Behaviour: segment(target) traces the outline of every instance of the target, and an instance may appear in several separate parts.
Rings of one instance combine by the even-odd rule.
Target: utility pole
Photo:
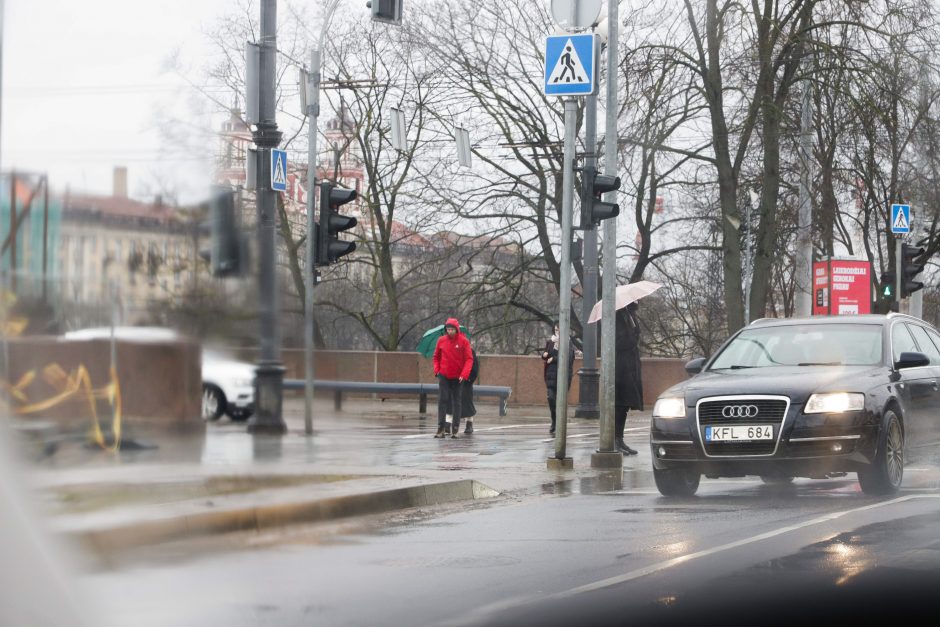
[[[2,73],[4,26],[5,0],[0,0],[0,131],[2,131],[2,94],[3,90]],[[9,378],[9,348],[7,335],[4,331],[2,341],[3,357],[1,376],[8,380]],[[6,273],[0,277],[0,289],[7,290],[7,282]],[[7,319],[5,312],[0,320],[5,326]],[[13,177],[11,170],[10,180],[11,190],[13,185]],[[0,183],[2,183],[2,167],[0,167]],[[15,208],[15,205],[11,203],[11,215]],[[0,137],[2,137],[2,132],[0,132]]]
[[[582,367],[579,371],[579,405],[575,412],[575,417],[594,418],[599,417],[598,398],[598,373],[596,365],[597,349],[597,327],[586,324],[597,297],[598,263],[597,228],[592,221],[584,230],[582,317],[583,359]],[[586,97],[585,122],[585,149],[584,166],[593,168],[596,164],[597,95],[590,95]],[[581,211],[586,209],[583,205]]]
[[[315,208],[315,199],[318,119],[321,66],[321,51],[319,47],[310,50],[311,68],[310,74],[306,76],[308,83],[301,88],[308,90],[306,98],[306,113],[308,120],[307,206],[307,239],[306,243],[304,329],[305,353],[305,433],[309,435],[313,434],[313,420],[312,411],[314,392],[314,362],[313,357],[314,319],[314,291],[317,271],[315,246],[317,240],[314,216]],[[320,45],[322,48],[322,35]]]
[[[256,411],[248,425],[248,432],[258,434],[283,434],[287,430],[282,414],[282,400],[284,368],[280,360],[279,309],[275,256],[276,234],[276,192],[272,189],[271,154],[280,144],[282,134],[276,125],[276,0],[260,0],[260,59],[258,76],[259,118],[253,133],[253,141],[258,148],[257,157],[258,186],[256,192],[258,223],[259,284],[260,312],[260,357],[256,371]]]
[[[548,468],[573,468],[572,458],[566,456],[566,442],[567,420],[569,355],[571,349],[570,334],[571,300],[571,241],[573,218],[573,176],[576,130],[577,100],[569,97],[564,100],[564,119],[565,123],[562,204],[562,228],[559,291],[560,300],[559,311],[559,335],[556,406],[555,456],[548,460]]]
[[[306,106],[304,112],[308,119],[307,207],[306,275],[305,280],[305,305],[304,309],[305,329],[304,335],[305,345],[305,433],[309,435],[313,434],[312,413],[314,390],[314,369],[313,348],[315,319],[314,314],[314,290],[317,282],[316,249],[317,235],[314,217],[315,209],[315,194],[317,167],[317,140],[322,61],[322,52],[326,35],[339,0],[328,0],[317,46],[310,49],[310,72],[304,74],[307,83],[303,85]]]
[[[799,189],[799,204],[797,238],[797,252],[794,271],[795,293],[795,308],[797,316],[806,317],[811,316],[812,298],[812,208],[811,195],[812,173],[812,131],[813,121],[811,84],[806,80],[802,96],[802,105],[800,151],[801,173]]]
[[[921,58],[920,77],[920,86],[919,103],[922,110],[926,113],[929,107],[929,66],[925,55]],[[917,290],[910,297],[908,313],[918,318],[923,318],[923,296],[924,290]],[[927,128],[923,135],[921,155],[922,171],[928,172],[932,161],[932,144],[927,136]],[[928,115],[923,115],[925,125],[931,124],[931,120]],[[921,206],[928,207],[926,196],[920,200]],[[922,220],[922,225],[926,222]]]
[[[622,468],[623,463],[622,454],[614,448],[615,412],[615,311],[615,291],[617,280],[616,242],[617,238],[617,218],[604,220],[602,257],[603,261],[600,394],[599,449],[592,456],[592,468]],[[604,171],[605,175],[616,176],[618,167],[617,93],[618,73],[618,0],[611,0],[608,4],[607,70]],[[617,201],[617,191],[609,191],[603,200],[613,203]]]

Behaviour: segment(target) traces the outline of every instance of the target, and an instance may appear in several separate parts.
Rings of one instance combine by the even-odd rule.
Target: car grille
[[[784,398],[770,398],[762,397],[754,398],[741,396],[701,402],[697,407],[697,415],[699,427],[699,433],[706,455],[711,456],[757,456],[773,454],[780,437],[780,432],[788,405],[788,400]],[[705,426],[746,425],[768,425],[772,425],[774,438],[770,440],[743,442],[706,442],[704,435]],[[726,416],[726,408],[749,407],[757,407],[757,412],[752,416]]]

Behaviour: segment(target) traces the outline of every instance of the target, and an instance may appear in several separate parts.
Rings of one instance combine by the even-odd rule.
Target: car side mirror
[[[689,376],[692,376],[700,373],[704,365],[708,358],[702,357],[692,359],[685,364],[685,369]]]
[[[930,364],[930,360],[924,353],[918,352],[902,352],[894,365],[895,369],[901,370],[900,369],[926,366]]]

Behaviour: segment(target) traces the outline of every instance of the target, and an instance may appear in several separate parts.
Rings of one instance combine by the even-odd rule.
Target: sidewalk
[[[499,417],[496,405],[479,403],[473,434],[435,440],[436,415],[420,416],[415,401],[347,400],[341,412],[335,413],[329,400],[316,401],[313,436],[304,435],[303,399],[286,398],[285,417],[289,431],[283,437],[251,436],[242,424],[223,420],[208,424],[204,435],[141,437],[133,442],[155,447],[142,449],[126,446],[116,454],[90,448],[79,442],[62,442],[55,451],[33,462],[27,470],[33,486],[47,507],[52,527],[101,554],[174,540],[233,531],[264,530],[295,523],[308,523],[479,499],[516,498],[524,494],[552,492],[554,483],[599,475],[590,465],[590,456],[598,446],[598,420],[575,419],[570,408],[566,454],[574,459],[574,471],[549,471],[545,460],[555,454],[554,441],[548,433],[547,408],[511,406],[507,416]],[[626,438],[641,454],[624,459],[624,470],[648,475],[647,412],[631,412]]]

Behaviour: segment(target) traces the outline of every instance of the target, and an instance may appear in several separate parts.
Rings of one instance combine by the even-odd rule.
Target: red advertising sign
[[[866,261],[839,259],[831,259],[813,263],[813,315],[843,315],[866,314],[871,313],[871,278],[870,263]]]
[[[813,262],[813,300],[812,315],[829,315],[829,263],[827,259],[826,261]]]

